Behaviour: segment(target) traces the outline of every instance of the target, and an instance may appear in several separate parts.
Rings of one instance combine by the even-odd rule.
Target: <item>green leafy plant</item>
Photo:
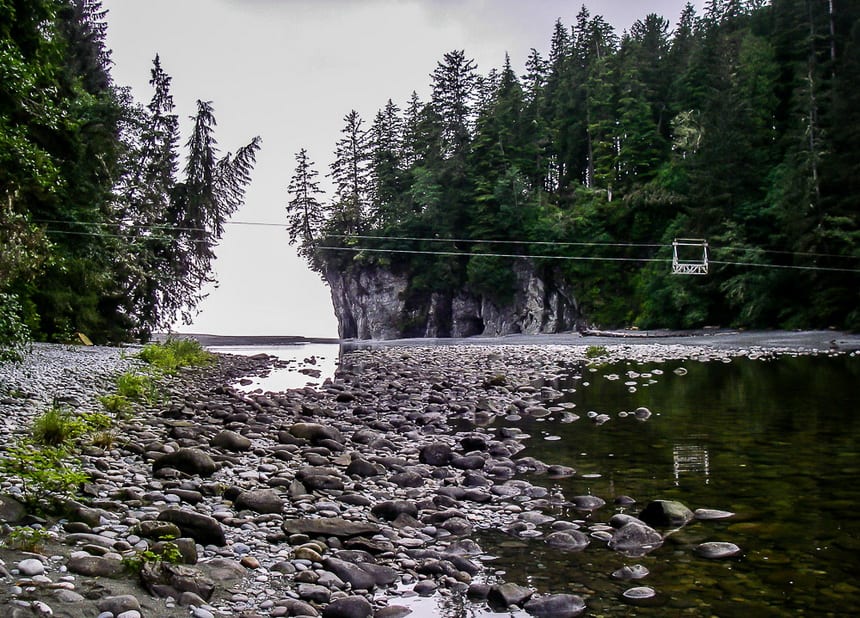
[[[126,416],[132,411],[132,407],[128,397],[114,393],[99,397],[100,403],[104,406],[106,410],[119,416]]]
[[[608,354],[606,347],[602,346],[596,346],[592,345],[587,347],[585,354],[586,358],[592,359],[607,356]]]
[[[79,415],[80,420],[88,432],[99,431],[108,429],[112,427],[114,422],[112,418],[104,413],[96,412],[84,412]]]
[[[122,561],[126,569],[134,573],[140,573],[146,564],[150,564],[166,562],[174,564],[178,564],[183,561],[183,557],[178,545],[171,540],[162,540],[151,549],[137,551],[133,554],[124,557]]]
[[[67,450],[62,446],[40,446],[24,440],[9,447],[0,462],[0,472],[20,480],[24,501],[33,508],[52,508],[62,499],[74,497],[77,493],[79,486],[88,480],[87,474],[81,469],[80,462],[70,457]]]
[[[133,401],[150,402],[155,399],[155,385],[153,379],[148,375],[132,373],[124,373],[119,376],[116,381],[117,391],[117,395]]]
[[[152,344],[145,346],[138,356],[141,360],[166,373],[174,373],[179,367],[198,366],[206,366],[213,362],[214,356],[203,348],[197,340],[187,339],[175,339],[171,338],[161,344]]]
[[[28,526],[20,526],[12,529],[3,541],[4,546],[10,549],[14,550],[37,553],[41,553],[46,542],[54,538],[52,534],[44,530],[40,529],[32,528]]]

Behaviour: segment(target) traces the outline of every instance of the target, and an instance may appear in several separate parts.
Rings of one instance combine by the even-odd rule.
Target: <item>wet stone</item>
[[[649,574],[649,570],[641,564],[637,564],[633,565],[626,565],[612,573],[612,577],[622,580],[635,580],[644,578]]]
[[[714,559],[722,559],[734,557],[741,553],[741,549],[735,544],[728,542],[707,542],[699,545],[695,548],[695,553],[703,558]]]

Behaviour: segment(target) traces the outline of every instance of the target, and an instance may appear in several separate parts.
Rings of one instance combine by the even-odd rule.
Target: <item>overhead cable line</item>
[[[518,254],[484,252],[476,253],[461,251],[444,251],[323,246],[317,248],[336,251],[436,255],[445,256],[518,258],[591,261],[671,262],[671,258],[644,258],[601,256],[573,256]],[[360,235],[352,234],[330,234],[329,237],[336,238],[367,240],[390,240],[424,242],[554,246],[576,246],[642,248],[671,248],[668,244],[640,243],[568,242],[470,239]],[[850,273],[860,275],[860,269],[823,266],[810,266],[722,260],[710,260],[711,264],[718,265]],[[126,227],[130,229],[165,230],[196,232],[209,232],[203,228],[174,226],[163,224],[146,225],[118,223],[74,222],[55,220],[34,220],[33,223],[52,224],[86,225],[98,227]],[[46,229],[45,233],[128,239],[130,234]],[[853,256],[760,249],[764,252],[800,256],[828,257],[847,259],[860,259]],[[226,224],[284,228],[283,223],[231,221]],[[157,235],[134,237],[137,239],[175,241],[176,237]],[[712,247],[712,252],[755,250],[753,248]],[[210,241],[207,239],[186,239],[186,242],[199,243]]]
[[[672,244],[621,242],[568,242],[521,240],[503,240],[400,236],[345,234],[328,234],[325,236],[333,238],[369,240],[394,240],[424,242],[454,243],[495,244],[522,245],[573,246],[669,248]],[[45,224],[86,225],[100,227],[121,227],[133,229],[143,229],[208,232],[205,228],[180,226],[164,224],[131,224],[123,222],[75,222],[59,220],[33,220],[34,223]],[[797,256],[821,257],[860,260],[860,256],[856,256],[814,252],[805,252],[771,249],[764,249],[756,247],[724,247],[711,244],[712,252],[742,252],[757,251],[768,253]],[[223,222],[227,225],[286,228],[284,223],[256,221],[231,221]]]
[[[467,257],[489,257],[535,259],[599,261],[629,262],[672,262],[672,258],[646,258],[603,256],[570,256],[548,255],[489,253],[475,253],[460,251],[443,251],[345,247],[338,247],[322,245],[316,248],[324,250],[360,253],[362,252],[375,253],[410,254]],[[804,270],[842,272],[860,274],[860,269],[855,269],[815,266],[786,265],[746,262],[738,262],[710,260],[711,264]]]

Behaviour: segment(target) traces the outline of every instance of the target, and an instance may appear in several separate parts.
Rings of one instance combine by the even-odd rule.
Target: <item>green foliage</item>
[[[203,348],[195,339],[180,339],[170,338],[162,344],[150,344],[144,347],[138,355],[141,360],[164,372],[171,373],[182,367],[206,366],[214,362],[214,356]]]
[[[0,293],[0,364],[8,362],[20,362],[29,349],[30,341],[30,331],[21,319],[21,308],[16,295]]]
[[[608,355],[608,352],[605,346],[599,346],[591,345],[586,348],[585,354],[586,358],[591,359],[603,357]]]
[[[20,481],[24,499],[31,507],[53,509],[61,499],[74,498],[80,485],[87,481],[88,477],[81,469],[80,462],[72,458],[64,446],[40,446],[28,441],[21,441],[7,448],[0,462],[0,472]]]
[[[97,431],[91,435],[91,443],[92,445],[100,448],[109,450],[115,445],[117,437],[116,433],[113,431]]]
[[[154,401],[156,398],[156,393],[155,384],[152,378],[147,375],[127,372],[119,375],[116,381],[117,395],[129,400],[147,403]]]
[[[42,529],[34,528],[27,526],[17,526],[12,529],[3,540],[3,545],[8,548],[14,550],[35,553],[41,553],[44,548],[45,543],[53,539],[54,535]]]
[[[469,260],[466,270],[468,283],[470,289],[486,297],[501,306],[510,301],[515,292],[516,277],[513,271],[513,260],[509,258],[502,258],[482,256],[473,256]]]
[[[86,332],[96,343],[147,340],[155,328],[171,326],[178,316],[188,320],[202,297],[201,286],[211,280],[212,247],[221,238],[225,221],[241,205],[260,144],[259,138],[221,157],[214,134],[215,120],[212,103],[199,100],[187,152],[188,166],[179,175],[179,122],[170,93],[170,80],[156,57],[152,75],[153,99],[146,108],[131,100],[130,90],[112,82],[110,53],[106,46],[106,13],[99,0],[0,2],[0,186],[0,293],[15,292],[28,314],[23,318],[36,338],[63,342],[74,332]],[[10,347],[5,302],[0,300],[0,353],[7,357]]]
[[[146,564],[155,564],[164,562],[169,563],[178,564],[183,561],[183,557],[177,544],[168,539],[160,540],[153,549],[140,550],[131,555],[123,557],[122,563],[129,572],[139,574]]]
[[[619,37],[605,20],[582,7],[572,28],[557,21],[546,60],[533,49],[521,81],[506,57],[503,66],[480,76],[463,52],[446,53],[431,76],[432,98],[423,104],[413,92],[401,122],[392,120],[392,104],[376,114],[369,157],[363,157],[362,198],[346,202],[339,193],[334,204],[350,208],[350,217],[330,217],[323,227],[334,239],[361,229],[364,237],[340,242],[352,249],[391,249],[391,268],[408,278],[403,323],[420,333],[434,292],[450,299],[465,290],[502,304],[516,292],[508,258],[463,257],[471,253],[529,254],[538,272],[552,264],[573,294],[582,319],[601,325],[689,328],[720,324],[755,327],[857,327],[860,316],[857,194],[860,190],[860,90],[860,7],[782,0],[775,2],[710,2],[700,18],[692,4],[684,8],[676,28],[656,14],[647,15]],[[711,272],[706,278],[670,275],[671,241],[676,237],[702,237],[711,241]],[[324,271],[381,263],[378,253],[368,252],[352,262],[340,252],[315,252],[307,259]],[[349,152],[340,141],[337,154],[339,170],[348,169]]]
[[[131,412],[132,407],[128,397],[114,393],[98,397],[100,402],[106,410],[119,416],[126,416]]]

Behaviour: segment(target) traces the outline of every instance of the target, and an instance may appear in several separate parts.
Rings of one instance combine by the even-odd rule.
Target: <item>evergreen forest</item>
[[[860,329],[860,3],[848,0],[708,0],[700,14],[688,3],[676,25],[650,13],[622,33],[583,6],[573,24],[555,23],[547,55],[533,49],[519,75],[507,56],[499,68],[482,73],[463,49],[445,53],[430,76],[430,100],[422,101],[415,92],[402,106],[389,99],[372,120],[349,111],[328,172],[334,193],[328,198],[320,187],[319,173],[306,150],[298,152],[287,208],[289,237],[313,269],[357,269],[368,263],[410,275],[408,294],[418,297],[466,288],[502,303],[512,294],[514,260],[529,259],[539,268],[561,269],[576,290],[581,312],[590,323],[605,326],[689,328],[707,326]],[[707,239],[710,269],[706,277],[671,274],[672,243],[675,238]]]
[[[242,204],[261,139],[255,138],[232,153],[220,153],[215,135],[216,123],[212,101],[198,101],[188,142],[180,143],[180,122],[170,90],[171,79],[156,55],[151,72],[152,99],[144,105],[134,101],[128,89],[112,82],[110,51],[105,47],[106,13],[99,0],[0,0],[0,279],[0,356],[15,356],[31,337],[64,342],[81,332],[97,342],[146,341],[155,330],[170,327],[178,318],[190,318],[201,298],[201,286],[211,279],[211,262],[226,219]]]

